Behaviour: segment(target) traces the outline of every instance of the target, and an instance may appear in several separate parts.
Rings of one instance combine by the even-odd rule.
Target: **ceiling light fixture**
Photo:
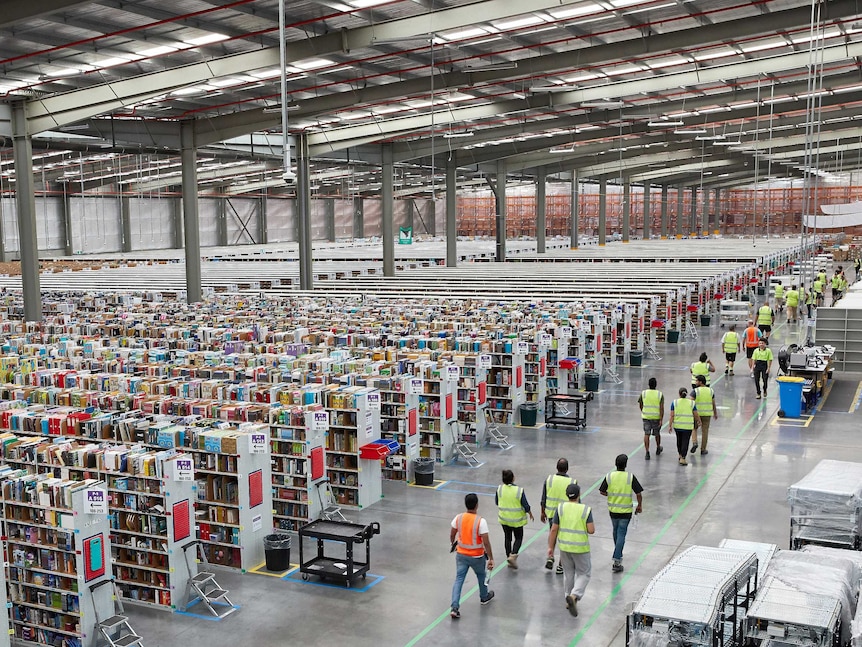
[[[492,63],[476,65],[467,65],[464,71],[471,72],[493,71],[512,69],[517,69],[518,65],[515,61],[508,62]]]
[[[693,128],[691,129],[677,129],[673,131],[673,134],[684,135],[702,135],[708,132],[704,129],[699,129]]]
[[[530,92],[537,93],[546,93],[563,92],[574,91],[580,89],[574,85],[553,85],[551,86],[534,86],[530,88]]]
[[[650,127],[672,127],[683,126],[686,124],[682,121],[666,121],[660,120],[658,121],[651,121],[646,124]]]
[[[275,106],[270,106],[263,108],[262,112],[265,114],[281,113],[281,108],[280,104]],[[288,104],[287,111],[290,112],[296,111],[300,109],[300,106],[296,104]]]
[[[583,108],[617,108],[621,107],[625,105],[623,101],[597,101],[593,102],[583,102],[579,105]]]
[[[448,132],[443,134],[444,139],[463,138],[470,137],[474,136],[474,131],[466,131],[462,132]]]

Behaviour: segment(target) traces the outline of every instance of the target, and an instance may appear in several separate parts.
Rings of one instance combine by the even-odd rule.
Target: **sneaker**
[[[692,454],[695,453],[698,447],[698,443],[695,442],[692,446],[690,451]]]
[[[734,374],[734,372],[732,368],[729,372],[729,375],[733,376]]]
[[[680,458],[679,460],[679,464],[682,466],[686,466],[688,464],[686,459],[684,458]]]
[[[646,451],[644,456],[645,460],[650,460],[651,458],[650,452],[648,451]],[[656,450],[657,452],[658,454],[658,450]]]
[[[461,616],[459,609],[455,608],[452,608],[450,612],[450,617],[453,619],[459,619]]]
[[[763,397],[766,398],[768,397],[767,391],[764,389],[763,393]]]
[[[750,375],[751,378],[754,378],[754,372],[751,372]]]
[[[617,573],[621,572],[625,569],[624,568],[621,562],[613,562],[612,567],[612,572]]]
[[[554,565],[554,560],[553,556],[549,557],[548,557],[545,564],[545,568],[549,570],[553,569]]]
[[[709,453],[708,450],[703,449],[703,450],[700,451],[700,455],[705,455]]]
[[[565,599],[566,599],[566,606],[570,614],[574,617],[578,617],[577,606],[577,599],[572,595],[567,595]]]
[[[661,454],[663,452],[663,448],[660,444],[656,449],[656,454],[657,456]]]
[[[725,375],[729,374],[729,367],[725,367],[724,371]]]
[[[564,573],[564,571],[561,563],[558,563],[555,572],[558,575],[560,575]]]
[[[481,605],[485,605],[489,604],[492,600],[494,598],[495,594],[493,590],[488,590],[488,592],[487,596],[483,599],[481,599]]]
[[[517,560],[518,555],[516,554],[512,554],[507,557],[507,564],[510,568],[514,569],[518,569]]]
[[[762,395],[761,397],[761,394],[757,394],[756,396],[756,400],[757,398],[758,400],[761,399]]]

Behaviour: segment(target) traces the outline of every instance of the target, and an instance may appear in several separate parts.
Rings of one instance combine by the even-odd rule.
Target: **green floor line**
[[[639,567],[680,515],[689,505],[697,493],[701,490],[712,474],[724,461],[743,435],[749,428],[766,406],[766,402],[762,402],[749,420],[739,431],[725,451],[718,458],[656,535],[652,541],[644,550],[635,562],[596,610],[585,625],[569,644],[569,647],[575,647],[598,618],[610,604],[619,594],[623,586]]]

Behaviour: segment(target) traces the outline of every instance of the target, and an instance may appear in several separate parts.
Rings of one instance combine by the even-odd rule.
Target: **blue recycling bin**
[[[799,418],[801,415],[802,403],[802,395],[804,382],[804,378],[794,377],[779,377],[777,380],[779,384],[779,402],[780,406],[779,413],[780,417]]]

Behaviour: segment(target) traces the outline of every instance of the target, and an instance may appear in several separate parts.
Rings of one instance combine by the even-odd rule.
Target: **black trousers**
[[[763,361],[755,361],[754,372],[754,376],[756,391],[758,395],[761,395],[761,381],[762,383],[762,387],[763,393],[766,393],[768,388],[768,374],[767,370],[768,366],[767,362]]]
[[[684,430],[675,428],[674,430],[676,437],[678,453],[680,457],[686,457],[689,449],[689,446],[693,430]]]
[[[518,553],[522,544],[524,531],[523,527],[515,527],[503,524],[502,528],[504,532],[504,544],[506,557],[507,556]]]

